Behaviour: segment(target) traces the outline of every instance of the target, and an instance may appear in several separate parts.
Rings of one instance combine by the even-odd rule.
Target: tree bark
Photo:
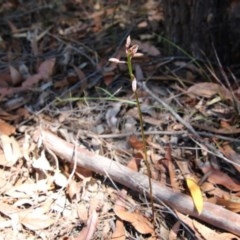
[[[166,42],[164,49],[165,48],[170,55],[183,55],[182,51],[179,48],[190,53],[193,57],[198,58],[206,57],[212,60],[216,59],[214,49],[215,47],[219,59],[224,63],[230,63],[235,62],[239,59],[240,41],[238,40],[240,36],[239,26],[240,20],[240,0],[211,0],[207,1],[203,0],[185,0],[181,1],[175,0],[163,0],[163,6],[165,17],[165,37],[168,39],[179,47],[177,48]]]

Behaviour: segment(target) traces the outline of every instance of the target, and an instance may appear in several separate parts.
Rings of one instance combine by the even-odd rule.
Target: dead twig
[[[132,135],[140,136],[142,134],[139,132],[128,132],[124,133],[117,133],[103,134],[97,135],[100,139],[101,138],[107,139],[112,138],[121,138],[128,137]],[[173,136],[180,135],[186,135],[189,133],[186,131],[161,131],[158,130],[154,131],[145,131],[145,135],[175,135]],[[210,137],[228,141],[240,143],[240,139],[237,139],[229,137],[216,134],[214,134],[206,132],[201,132],[197,131],[197,133],[201,136]],[[96,136],[96,135],[96,134],[87,133],[88,136]]]
[[[42,131],[40,136],[40,132],[36,132],[36,137],[41,136],[43,143],[49,149],[56,153],[55,154],[71,163],[73,154],[75,154],[76,160],[78,165],[104,175],[107,173],[114,181],[118,182],[135,191],[142,192],[148,192],[148,177],[137,172],[135,172],[124,166],[110,159],[98,155],[85,149],[77,148],[72,144],[68,143],[55,135],[47,131]],[[196,211],[192,200],[189,196],[172,190],[152,180],[153,196],[155,200],[159,203],[163,202],[172,208],[180,212],[194,217],[212,225],[240,236],[240,217],[239,215],[224,208],[218,205],[206,202],[204,204],[203,212],[199,215]]]

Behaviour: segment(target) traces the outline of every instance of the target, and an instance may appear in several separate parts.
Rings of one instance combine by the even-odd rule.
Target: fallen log
[[[132,170],[108,158],[101,156],[82,148],[75,148],[74,145],[67,142],[50,132],[45,130],[40,132],[35,136],[42,137],[43,144],[57,155],[63,159],[70,162],[75,158],[77,162],[77,165],[101,174],[106,175],[106,174],[115,181],[133,190],[141,193],[146,192],[149,187],[148,181],[148,177]],[[159,203],[163,202],[172,208],[184,214],[192,216],[200,220],[222,229],[240,236],[240,215],[230,211],[218,205],[206,202],[204,204],[203,212],[199,215],[196,211],[192,200],[189,196],[175,191],[153,180],[152,182],[153,194],[154,200]]]

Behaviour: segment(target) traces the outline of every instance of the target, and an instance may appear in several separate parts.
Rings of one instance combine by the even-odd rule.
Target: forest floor
[[[133,239],[240,239],[240,173],[240,118],[240,90],[237,78],[228,68],[227,74],[217,60],[213,63],[207,59],[197,60],[189,57],[167,56],[163,48],[164,43],[162,24],[164,19],[160,1],[86,1],[76,0],[38,1],[5,1],[0,7],[0,97],[0,239],[112,239],[116,240]],[[151,169],[153,193],[149,197],[148,175],[144,158],[138,111],[125,61],[126,57],[125,43],[128,35],[137,46],[142,55],[133,59],[133,66],[138,85],[138,90],[147,145],[147,154]],[[124,63],[109,62],[110,58],[118,59]],[[154,219],[151,206],[151,196],[154,201]]]

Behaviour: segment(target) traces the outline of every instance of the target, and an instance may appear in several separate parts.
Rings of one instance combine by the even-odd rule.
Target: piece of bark
[[[67,161],[72,162],[76,159],[78,165],[101,174],[106,175],[106,174],[115,181],[122,184],[131,189],[142,193],[143,191],[148,192],[149,186],[148,177],[132,170],[112,160],[94,153],[82,148],[75,148],[74,145],[67,142],[48,131],[41,131],[35,136],[42,137],[43,144],[61,158]],[[204,204],[203,212],[199,215],[196,211],[192,200],[189,196],[175,191],[152,180],[153,196],[156,202],[160,203],[163,202],[172,208],[180,212],[194,217],[212,225],[240,236],[240,215],[232,212],[226,209],[221,206],[206,202]]]

